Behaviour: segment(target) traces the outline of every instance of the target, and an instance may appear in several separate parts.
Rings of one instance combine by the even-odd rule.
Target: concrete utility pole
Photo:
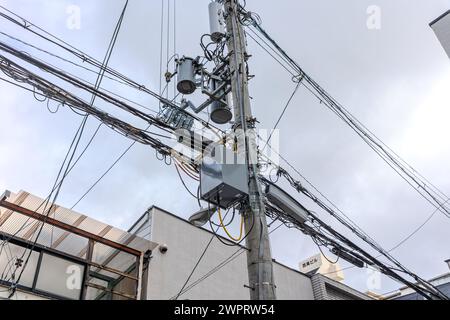
[[[230,53],[230,66],[232,77],[231,81],[235,121],[235,129],[241,129],[245,135],[245,148],[249,177],[249,206],[245,211],[245,228],[247,236],[246,243],[248,249],[247,256],[250,293],[251,300],[276,300],[273,272],[273,265],[267,223],[260,182],[257,177],[258,173],[257,162],[257,148],[256,137],[253,133],[254,125],[248,88],[248,79],[247,62],[248,58],[245,35],[243,28],[239,20],[238,13],[239,0],[224,0],[225,14],[228,37],[228,49]]]

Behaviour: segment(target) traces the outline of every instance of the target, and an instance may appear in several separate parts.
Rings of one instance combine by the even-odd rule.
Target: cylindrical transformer
[[[178,61],[177,78],[177,89],[180,93],[186,95],[191,94],[196,91],[195,74],[195,64],[194,59],[188,57],[184,57]]]
[[[229,107],[221,102],[219,101],[215,101],[211,104],[210,109],[210,116],[212,121],[217,124],[225,124],[232,120],[232,113]]]
[[[217,124],[224,124],[229,122],[232,118],[232,113],[228,105],[221,100],[217,100],[213,102],[212,103],[210,107],[210,117],[213,122]],[[216,80],[212,80],[211,87],[214,92],[217,88],[217,84]]]
[[[209,10],[210,30],[211,38],[213,42],[218,43],[225,35],[225,20],[223,12],[223,8],[222,4],[214,1],[209,4]]]

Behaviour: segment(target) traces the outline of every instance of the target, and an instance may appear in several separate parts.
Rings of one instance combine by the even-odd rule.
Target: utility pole
[[[273,265],[264,202],[263,202],[261,185],[258,176],[256,136],[254,134],[254,123],[252,115],[248,86],[248,74],[247,61],[249,57],[247,53],[247,46],[244,31],[239,19],[239,0],[225,0],[224,5],[227,31],[228,35],[228,48],[230,60],[231,82],[234,110],[235,122],[234,129],[243,132],[244,149],[246,154],[246,163],[248,167],[249,191],[249,205],[245,210],[244,216],[245,230],[247,235],[246,244],[248,249],[247,258],[250,293],[251,300],[276,300],[273,270]]]

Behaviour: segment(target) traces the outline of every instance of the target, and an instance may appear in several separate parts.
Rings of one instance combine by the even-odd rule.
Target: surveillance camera
[[[162,254],[163,254],[167,253],[168,249],[168,246],[165,244],[162,245],[160,245],[159,250]]]

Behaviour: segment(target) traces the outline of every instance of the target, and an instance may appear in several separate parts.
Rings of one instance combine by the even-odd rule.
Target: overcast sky
[[[247,8],[261,15],[264,27],[304,68],[316,80],[399,154],[446,193],[450,195],[450,125],[450,62],[428,24],[450,7],[450,0],[344,0],[285,1],[247,0]],[[435,210],[407,185],[332,113],[301,88],[280,125],[280,152],[325,194],[386,249],[390,249],[419,226]],[[65,109],[53,115],[30,94],[1,82],[0,145],[0,190],[25,191],[44,197],[48,194],[72,138],[81,121],[80,117]],[[137,144],[127,155],[75,209],[80,212],[126,229],[152,204],[186,218],[197,209],[196,200],[188,195],[178,180],[175,169],[155,159],[154,150]],[[124,1],[98,0],[0,0],[1,4],[100,60],[104,54]],[[155,90],[159,90],[160,24],[161,0],[131,0],[110,66]],[[254,112],[262,128],[272,128],[294,87],[289,75],[250,40],[250,72],[256,76],[250,87]],[[443,261],[449,258],[450,220],[438,213],[421,231],[393,253],[398,260],[426,279],[449,271]],[[92,146],[66,181],[58,201],[61,206],[70,207],[129,145],[131,141],[103,127]],[[200,56],[199,37],[209,31],[206,0],[177,1],[177,54],[191,56]],[[271,235],[274,258],[294,268],[304,259],[319,252],[311,240],[298,232],[281,228]],[[61,51],[19,29],[2,18],[0,25],[2,31],[63,55]],[[33,51],[0,34],[0,40],[52,62],[95,83],[94,75]],[[157,101],[105,79],[105,87],[157,109]],[[355,269],[345,272],[347,283],[363,291],[367,290],[367,272]],[[370,30],[367,26],[367,10],[373,4],[381,9],[380,30]],[[73,4],[81,9],[80,29],[68,29],[68,9]],[[379,292],[386,292],[401,286],[383,278]],[[88,140],[99,123],[91,118],[83,142]],[[143,127],[144,123],[132,122]]]

